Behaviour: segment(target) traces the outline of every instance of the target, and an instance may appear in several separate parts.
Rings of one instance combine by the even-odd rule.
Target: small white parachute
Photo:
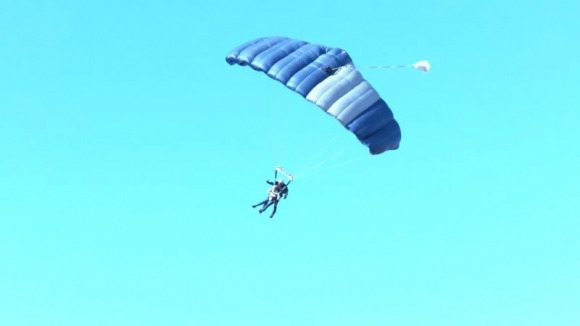
[[[413,65],[414,68],[426,73],[427,72],[429,71],[431,67],[430,63],[426,60],[422,60],[415,63]]]

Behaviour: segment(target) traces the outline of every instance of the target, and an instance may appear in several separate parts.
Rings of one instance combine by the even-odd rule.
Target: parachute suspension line
[[[295,175],[300,175],[306,170],[307,172],[317,167],[322,164],[329,159],[329,157],[323,158],[323,161],[316,163],[315,161],[320,159],[321,155],[308,155],[304,161],[301,167],[296,171]],[[330,151],[332,147],[336,146],[336,143],[340,136],[340,133],[333,133],[333,135],[330,139],[326,139],[321,145],[323,146],[317,150],[317,153],[324,155]],[[341,151],[335,153],[331,155],[333,156],[339,155]]]
[[[311,165],[304,170],[306,171],[300,171],[297,175],[298,178],[302,178],[306,175],[311,175],[315,173],[316,173],[316,171],[321,169],[325,163],[332,161],[340,157],[346,151],[343,149],[340,150],[331,155],[323,159],[317,163]]]
[[[311,156],[307,165],[296,171],[295,176],[300,179],[314,175],[335,168],[355,162],[363,158],[362,156],[357,159],[344,160],[350,155],[344,156],[347,154],[347,150],[343,148],[333,153],[330,153],[331,148],[335,148],[336,144],[336,140],[341,136],[337,133],[328,140],[325,141],[323,146],[316,152],[324,154],[329,152],[329,154],[323,157],[317,161],[313,161],[314,156]]]
[[[279,95],[275,93],[270,93],[268,96],[269,113],[274,115],[271,122],[267,122],[268,126],[266,131],[269,135],[263,136],[267,139],[270,150],[269,156],[273,159],[272,163],[277,165],[284,161],[286,157],[285,153],[289,150],[291,142],[288,137],[280,134],[279,122],[284,115],[284,110],[287,109],[286,104],[281,104],[279,100],[275,97]]]
[[[319,168],[318,170],[312,171],[309,173],[301,175],[300,178],[301,179],[320,174],[329,170],[344,166],[349,165],[356,162],[364,158],[359,156],[359,157],[345,161],[341,162],[325,167]]]

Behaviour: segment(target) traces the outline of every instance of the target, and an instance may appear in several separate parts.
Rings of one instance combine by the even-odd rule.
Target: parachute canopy
[[[259,38],[240,45],[227,54],[226,61],[231,65],[249,66],[255,70],[263,72],[316,105],[340,122],[344,127],[354,133],[360,142],[369,148],[370,154],[378,154],[398,148],[401,137],[400,128],[389,107],[372,86],[366,81],[355,67],[351,58],[345,50],[289,38],[272,36]]]

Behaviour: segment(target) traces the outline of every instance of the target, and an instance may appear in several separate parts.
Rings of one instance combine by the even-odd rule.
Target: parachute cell
[[[369,148],[370,154],[378,154],[398,148],[401,137],[400,127],[394,118],[391,109],[355,67],[350,56],[345,50],[283,37],[264,37],[243,44],[233,49],[226,57],[226,61],[231,65],[249,66],[255,70],[263,72],[316,105],[340,122],[344,127],[354,133],[360,142]]]

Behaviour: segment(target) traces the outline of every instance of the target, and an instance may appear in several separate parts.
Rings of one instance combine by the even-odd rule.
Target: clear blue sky
[[[72,1],[0,0],[0,324],[14,326],[142,326],[165,325],[235,326],[348,326],[352,325],[437,326],[580,325],[580,135],[579,1],[358,1],[350,3],[331,1]],[[410,69],[362,71],[395,112],[403,133],[400,149],[374,157],[345,129],[306,100],[258,72],[225,64],[227,51],[253,38],[280,35],[347,49],[358,65],[411,63],[427,58],[434,67],[428,75]],[[272,220],[249,207],[265,196],[266,183],[277,163],[299,176]]]

